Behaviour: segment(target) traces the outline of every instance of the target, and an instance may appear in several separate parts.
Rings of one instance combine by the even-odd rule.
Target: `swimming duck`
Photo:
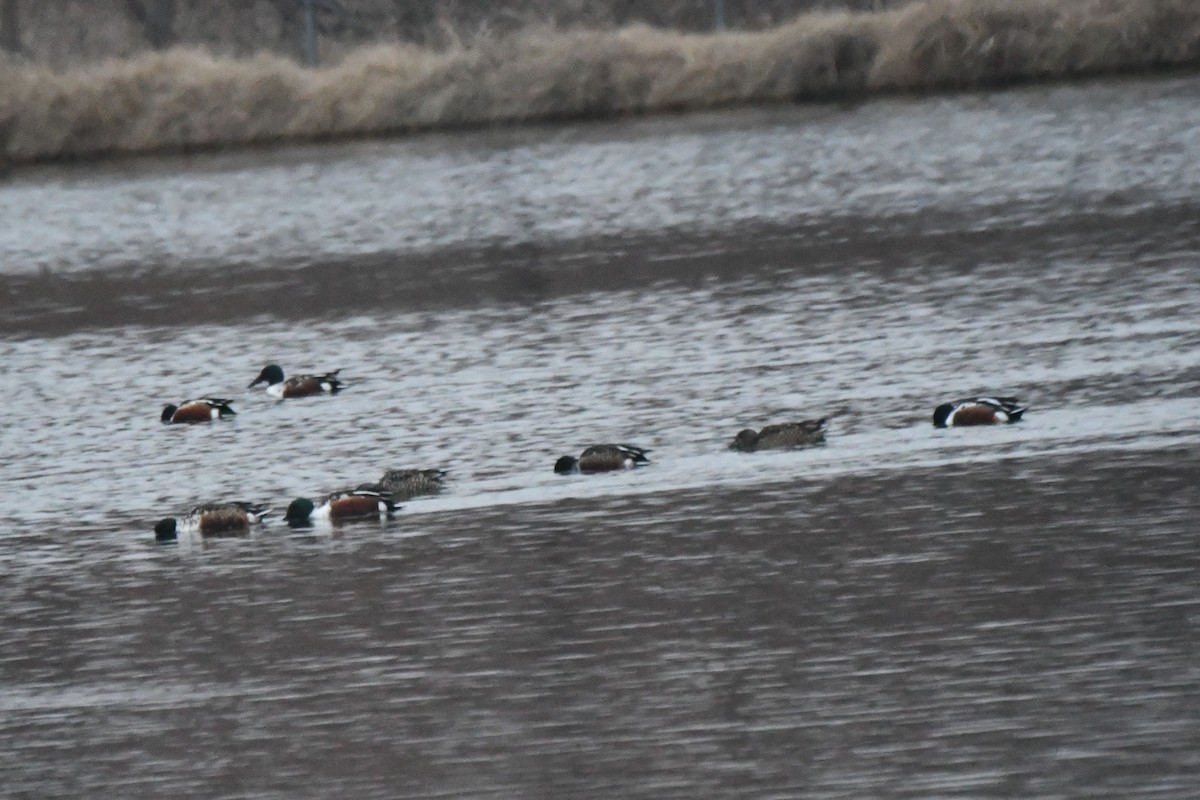
[[[210,422],[228,416],[237,416],[227,400],[219,397],[201,397],[190,401],[185,401],[177,405],[168,404],[162,406],[162,421],[168,425],[181,425],[181,423],[202,422]]]
[[[249,532],[251,526],[260,522],[270,511],[266,505],[235,501],[229,502],[204,504],[194,507],[181,521],[174,518],[163,518],[154,527],[157,541],[175,541],[178,532],[197,532],[203,536],[210,536],[214,537],[243,535]]]
[[[260,383],[267,383],[266,392],[272,396],[282,399],[304,397],[324,393],[336,393],[345,386],[337,377],[340,369],[321,375],[296,375],[286,379],[283,370],[277,365],[271,364],[263,368],[257,378],[249,384],[248,388],[252,388]]]
[[[826,418],[771,425],[766,426],[759,431],[744,429],[737,434],[728,449],[746,452],[752,452],[771,449],[784,449],[815,445],[824,443]]]
[[[185,401],[177,405],[169,404],[164,406],[160,420],[165,424],[179,424],[208,422],[230,416],[235,416],[235,412],[230,405],[230,400],[218,398],[200,398]]]
[[[650,463],[646,455],[648,450],[628,444],[601,444],[587,447],[578,458],[565,455],[559,458],[554,467],[554,471],[559,474],[585,473],[583,474],[629,469]]]
[[[1016,397],[977,397],[939,405],[933,413],[933,423],[935,427],[987,425],[1019,422],[1028,407],[1021,407]]]
[[[359,485],[357,489],[377,492],[390,497],[393,501],[398,502],[424,495],[434,495],[440,493],[444,488],[443,480],[448,471],[439,469],[407,469],[399,470],[393,469],[385,472],[378,482]]]
[[[162,421],[168,425],[181,425],[181,423],[202,422],[210,422],[228,416],[237,416],[227,400],[219,397],[200,397],[191,401],[185,401],[177,405],[167,404],[162,407]]]
[[[307,525],[317,521],[341,521],[354,519],[387,518],[393,514],[397,507],[390,497],[377,491],[361,489],[355,489],[336,492],[324,497],[319,506],[308,498],[297,498],[290,503],[283,518],[294,527]]]

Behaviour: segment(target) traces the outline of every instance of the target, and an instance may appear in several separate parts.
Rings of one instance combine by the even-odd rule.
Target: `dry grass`
[[[870,85],[879,88],[959,87],[1170,66],[1197,65],[1200,60],[1200,3],[1188,0],[979,0],[929,0],[907,10],[889,32],[872,69]]]
[[[195,49],[179,49],[64,71],[0,62],[0,155],[21,160],[234,145],[283,139],[367,135],[443,126],[602,115],[854,95],[867,91],[959,87],[1150,68],[1200,65],[1200,4],[1192,0],[928,0],[890,12],[810,14],[768,31],[699,35],[641,27],[596,31],[530,30],[431,49],[410,45],[373,46],[352,52],[332,67],[309,71],[282,57],[222,58]]]

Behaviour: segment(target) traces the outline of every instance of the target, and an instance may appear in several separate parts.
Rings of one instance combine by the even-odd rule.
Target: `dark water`
[[[741,113],[19,173],[0,189],[0,351],[12,382],[0,442],[0,794],[17,797],[988,797],[1191,798],[1200,784],[1200,492],[1199,80],[1180,78],[823,108]],[[444,496],[410,501],[393,523],[296,532],[273,524],[244,539],[153,544],[152,521],[208,499],[241,498],[278,504],[373,479],[387,466],[448,467],[452,479]],[[978,391],[1015,392],[1034,406],[1023,424],[995,429],[934,431],[927,418],[938,401]],[[829,415],[829,445],[795,453],[739,455],[723,449],[740,427]],[[292,370],[341,368],[350,388],[337,397],[279,404],[245,386],[269,360]],[[549,471],[555,457],[604,439],[650,446],[654,465],[619,475],[559,478]],[[239,417],[225,425],[162,427],[160,405],[201,394],[233,396]]]

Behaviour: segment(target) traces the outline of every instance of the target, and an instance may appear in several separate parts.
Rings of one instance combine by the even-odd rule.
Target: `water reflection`
[[[1196,477],[1200,439],[1200,300],[1194,270],[1200,232],[1186,207],[1197,181],[1178,156],[1195,150],[1185,79],[888,104],[825,122],[858,130],[831,150],[864,157],[852,191],[834,167],[794,159],[797,139],[827,144],[818,131],[754,119],[692,129],[688,121],[636,123],[637,136],[572,132],[511,159],[535,158],[558,174],[567,162],[596,181],[542,188],[601,232],[696,218],[704,237],[665,231],[646,252],[617,237],[582,247],[555,240],[566,217],[533,218],[538,264],[485,280],[517,287],[518,303],[470,289],[443,305],[422,306],[421,292],[486,276],[496,230],[469,228],[478,260],[430,275],[415,295],[362,282],[342,305],[318,302],[328,287],[387,272],[352,272],[354,247],[319,225],[287,220],[261,238],[239,227],[249,257],[274,248],[290,225],[348,259],[310,272],[247,265],[249,305],[220,304],[222,276],[187,316],[96,327],[81,316],[43,336],[29,319],[93,301],[53,294],[54,276],[32,278],[15,300],[0,354],[18,383],[0,431],[0,782],[12,796],[418,796],[1191,797],[1195,783],[1195,635],[1200,613]],[[213,498],[286,502],[374,480],[387,467],[448,468],[445,493],[406,501],[396,520],[298,530],[272,524],[245,537],[153,545],[152,522]],[[119,207],[83,209],[78,239],[0,234],[16,264],[78,263],[92,214],[125,216],[112,241],[141,263],[159,246],[164,259],[231,260],[228,239],[192,242],[169,226],[149,231]],[[260,187],[221,163],[209,172],[123,176],[2,189],[6,198],[80,202],[149,182],[201,182],[250,197]],[[1033,406],[1021,425],[937,432],[928,418],[937,402],[978,391],[1016,394]],[[662,195],[661,138],[725,150],[789,154],[679,182],[679,197]],[[279,403],[244,384],[266,362],[293,372],[341,366],[349,387],[337,396]],[[828,415],[826,447],[746,455],[726,449],[738,429]],[[651,466],[595,477],[554,475],[554,459],[598,441],[633,441],[653,449]],[[476,174],[428,143],[364,146],[348,159],[421,161],[420,187]],[[220,425],[162,426],[163,402],[212,394],[234,398],[238,416]],[[924,115],[921,131],[951,120],[958,150],[914,139],[886,160],[897,138],[873,114]],[[176,315],[170,267],[132,294],[134,282],[105,284],[133,308],[144,300]],[[795,236],[783,230],[807,191],[832,210]],[[1131,161],[1078,160],[1085,127]],[[998,107],[1003,135],[981,150],[972,119]],[[772,237],[724,224],[742,214],[770,217]],[[107,250],[86,256],[103,283],[121,272]],[[623,179],[642,170],[647,184],[628,210]],[[278,163],[250,173],[287,184],[290,172]],[[371,187],[352,165],[328,178]],[[744,174],[765,188],[735,202]],[[977,221],[940,205],[991,209]],[[398,214],[399,241],[421,225]],[[1072,102],[1048,120],[1043,107],[1067,96]],[[1019,164],[1000,152],[1010,144],[1033,159]],[[1079,170],[1066,190],[1053,165]],[[524,168],[501,161],[500,186]],[[918,156],[933,172],[900,173]],[[248,313],[267,301],[292,312]],[[1077,124],[1115,115],[1112,128]]]

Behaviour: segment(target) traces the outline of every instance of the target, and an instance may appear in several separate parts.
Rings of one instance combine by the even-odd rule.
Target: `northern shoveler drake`
[[[559,474],[582,473],[586,474],[627,469],[650,463],[646,455],[648,450],[628,444],[601,444],[587,447],[578,458],[565,455],[559,458],[554,467],[554,471]]]
[[[304,397],[324,393],[336,393],[345,386],[337,377],[340,369],[321,375],[296,375],[286,379],[283,370],[277,365],[272,364],[264,367],[257,378],[249,384],[248,388],[252,388],[260,383],[267,383],[266,392],[272,396],[282,399]]]
[[[317,521],[331,521],[335,522],[356,519],[379,518],[389,518],[398,508],[388,495],[376,491],[361,489],[355,489],[332,493],[321,500],[320,506],[308,498],[298,498],[292,501],[287,510],[284,518],[292,527],[305,526]]]
[[[1014,397],[977,397],[943,404],[938,406],[933,413],[933,423],[935,427],[941,428],[961,426],[988,425],[1006,423],[1014,423],[1020,421],[1027,408],[1020,405],[1019,400]]]
[[[260,522],[269,512],[269,506],[244,502],[226,502],[199,505],[194,508],[181,520],[174,518],[163,518],[154,527],[157,541],[175,541],[178,531],[195,532],[207,537],[238,536],[248,533],[252,525]]]
[[[766,426],[759,431],[744,429],[737,434],[728,449],[746,452],[752,452],[771,449],[784,449],[815,445],[824,443],[826,418],[771,425]]]
[[[207,422],[226,417],[235,415],[235,411],[231,408],[230,400],[218,398],[200,398],[185,401],[178,405],[169,404],[164,407],[161,417],[161,421],[166,424],[181,424]]]
[[[444,487],[443,479],[448,472],[440,469],[394,469],[386,471],[378,482],[357,486],[358,490],[374,491],[390,497],[393,501],[398,502],[424,495],[434,495],[440,493]]]

